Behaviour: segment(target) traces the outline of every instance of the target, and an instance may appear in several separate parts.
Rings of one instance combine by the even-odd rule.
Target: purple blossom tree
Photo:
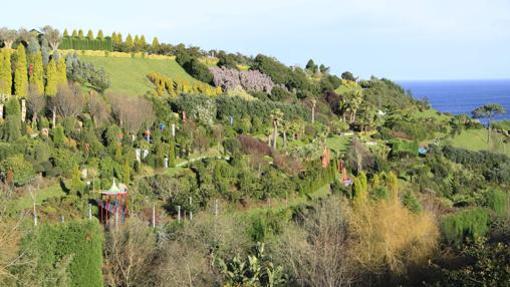
[[[213,75],[213,82],[215,86],[220,86],[224,91],[235,88],[238,86],[240,86],[247,91],[252,92],[261,92],[271,93],[272,89],[275,85],[269,76],[264,74],[257,70],[239,71],[235,69],[231,69],[224,67],[211,67],[210,70]]]

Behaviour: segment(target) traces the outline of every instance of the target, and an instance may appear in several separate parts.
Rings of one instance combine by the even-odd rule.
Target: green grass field
[[[500,134],[493,132],[490,146],[487,142],[487,129],[468,129],[470,130],[465,130],[460,134],[447,141],[454,147],[477,151],[486,150],[498,153],[502,153],[510,156],[510,143],[503,143],[504,136]]]
[[[191,82],[196,81],[174,60],[151,59],[137,58],[95,57],[87,56],[80,56],[80,58],[95,65],[95,66],[104,68],[111,80],[111,86],[106,92],[118,93],[133,96],[143,95],[153,87],[146,75],[151,72],[157,72],[175,79],[187,80]]]
[[[59,184],[56,183],[48,187],[35,192],[36,205],[40,205],[45,201],[51,198],[62,197],[66,195]],[[9,206],[8,211],[11,213],[17,212],[28,209],[32,208],[33,202],[32,198],[30,194],[26,194],[21,197],[13,201],[11,205]]]

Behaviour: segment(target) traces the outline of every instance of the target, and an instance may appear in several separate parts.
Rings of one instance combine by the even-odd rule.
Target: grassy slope
[[[449,141],[452,146],[469,150],[479,151],[480,150],[486,150],[499,153],[502,153],[510,156],[510,144],[502,142],[504,138],[501,134],[493,133],[492,138],[492,142],[490,146],[487,142],[487,129],[467,129],[469,130],[464,130],[461,134],[454,137]]]
[[[111,92],[120,93],[133,96],[142,95],[153,87],[146,77],[149,72],[158,72],[169,77],[177,79],[186,80],[192,82],[196,80],[186,73],[178,63],[174,60],[147,59],[139,58],[125,58],[103,57],[79,56],[84,60],[93,64],[99,67],[103,67],[110,76],[111,80],[111,87],[106,91]]]

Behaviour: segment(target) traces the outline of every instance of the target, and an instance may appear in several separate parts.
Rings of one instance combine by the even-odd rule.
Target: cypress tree
[[[158,50],[160,45],[159,41],[157,37],[154,37],[152,41],[152,46],[151,44],[153,51],[157,51]]]
[[[46,74],[46,89],[45,91],[46,95],[51,96],[55,96],[57,92],[58,79],[57,66],[54,59],[51,59],[48,64]]]
[[[139,49],[143,50],[145,48],[146,44],[146,40],[144,35],[141,35],[140,39],[139,37],[139,44],[138,42]]]
[[[63,33],[63,35],[64,37],[68,37],[69,35],[67,28],[66,28]]]
[[[78,36],[81,40],[82,39],[84,38],[84,34],[83,30],[80,29],[78,32]]]
[[[75,28],[72,33],[72,37],[78,37],[78,33]]]
[[[17,48],[17,53],[15,65],[15,76],[14,81],[15,95],[22,98],[27,97],[28,87],[27,60],[24,46],[21,43]]]
[[[11,95],[12,80],[11,67],[11,53],[9,49],[4,48],[1,52],[0,58],[2,58],[1,64],[0,67],[0,93],[3,94]]]
[[[29,81],[30,85],[34,85],[36,87],[37,91],[40,95],[44,93],[44,72],[42,59],[42,55],[40,51],[37,52],[29,55],[29,64],[31,68],[31,70],[29,74]]]
[[[133,39],[131,35],[132,34],[128,34],[128,36],[126,38],[125,43],[126,47],[128,50],[132,50],[134,47]]]
[[[67,82],[66,65],[65,60],[63,57],[59,57],[59,58],[57,61],[57,86],[61,84],[66,84]]]
[[[139,44],[140,44],[139,36],[137,35],[135,35],[133,42],[135,49],[135,51],[138,51],[140,48]]]
[[[94,38],[93,31],[89,29],[87,33],[87,37],[89,40],[93,40]]]
[[[104,35],[102,30],[99,30],[97,35],[97,39],[103,41],[104,39]]]

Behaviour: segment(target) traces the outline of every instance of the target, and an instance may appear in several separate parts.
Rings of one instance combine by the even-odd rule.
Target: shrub
[[[12,178],[13,182],[12,183],[18,186],[24,185],[30,182],[30,180],[35,176],[33,167],[31,163],[25,160],[24,156],[22,154],[18,154],[10,157],[0,162],[0,171],[7,176],[6,180],[8,181],[10,180],[8,175],[11,171],[13,176]]]
[[[23,240],[20,252],[24,253],[33,263],[21,267],[18,273],[23,274],[23,278],[28,278],[37,285],[45,281],[45,286],[103,286],[102,270],[102,250],[103,240],[102,236],[103,232],[99,224],[96,220],[88,221],[71,221],[60,224],[44,224],[37,227],[34,231],[29,233]]]
[[[489,208],[495,212],[497,216],[503,216],[507,215],[510,211],[510,197],[507,192],[502,191],[498,189],[492,189],[485,194],[485,206]]]
[[[486,234],[489,229],[489,216],[486,209],[481,208],[472,208],[464,210],[445,216],[441,222],[441,229],[446,241],[460,246],[464,239],[476,239]]]
[[[215,88],[207,84],[199,82],[189,82],[185,80],[176,79],[172,79],[156,72],[147,74],[147,78],[155,85],[157,96],[169,95],[174,97],[182,93],[187,94],[203,94],[209,96],[215,96],[221,94],[221,88]]]

